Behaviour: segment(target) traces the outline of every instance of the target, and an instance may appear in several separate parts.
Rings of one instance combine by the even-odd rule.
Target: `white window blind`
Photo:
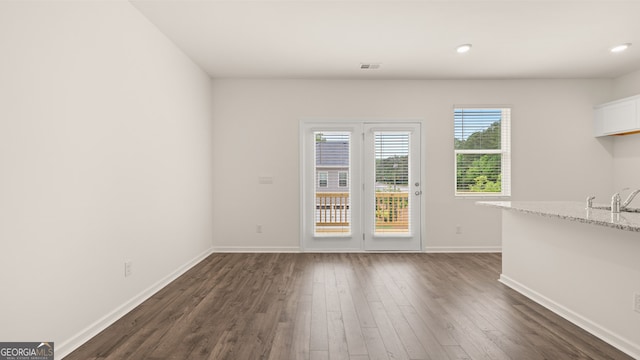
[[[410,217],[409,176],[409,168],[410,132],[388,132],[374,132],[375,156],[375,205],[375,230],[375,234],[402,233],[410,233]]]
[[[454,129],[455,187],[457,196],[511,196],[510,161],[510,132],[511,108],[455,107],[454,112]]]

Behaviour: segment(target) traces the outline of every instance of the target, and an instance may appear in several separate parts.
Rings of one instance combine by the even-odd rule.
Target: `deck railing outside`
[[[409,219],[408,192],[376,192],[376,209],[375,213],[376,219],[376,232],[393,232],[408,231]]]
[[[350,222],[349,196],[349,192],[328,192],[324,193],[316,193],[316,226],[335,226],[348,227]]]
[[[316,232],[322,233],[329,232],[339,232],[346,233],[350,232],[350,224],[351,218],[349,198],[349,193],[345,192],[326,192],[324,193],[316,192]],[[375,192],[375,212],[376,232],[408,232],[409,220],[409,205],[407,192]]]

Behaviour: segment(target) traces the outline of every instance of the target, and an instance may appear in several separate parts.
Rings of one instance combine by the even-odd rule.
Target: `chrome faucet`
[[[621,207],[621,198],[619,193],[616,193],[612,196],[611,201],[611,212],[614,213],[620,213]]]
[[[595,198],[595,196],[588,196],[586,200],[587,209],[591,209],[593,206],[593,201]]]
[[[636,189],[638,190],[633,191],[622,204],[621,207],[622,209],[626,209],[630,203],[631,203],[638,193],[640,193],[640,189]]]
[[[628,206],[640,192],[640,189],[639,189],[632,192],[623,203],[619,192],[614,194],[611,199],[611,213],[620,213],[620,211],[625,211],[628,207]],[[627,187],[623,191],[628,189]]]

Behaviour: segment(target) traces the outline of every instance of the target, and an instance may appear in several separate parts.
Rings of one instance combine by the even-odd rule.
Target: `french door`
[[[421,229],[420,224],[421,198],[420,123],[380,122],[303,122],[301,128],[301,205],[302,209],[301,224],[302,248],[307,251],[416,251],[421,250]]]

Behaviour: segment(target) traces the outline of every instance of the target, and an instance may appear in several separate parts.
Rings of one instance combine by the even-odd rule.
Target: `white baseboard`
[[[74,336],[58,345],[56,343],[55,354],[55,359],[61,359],[66,356],[86,342],[111,325],[163,288],[213,253],[212,247],[186,263],[168,275],[109,313],[86,328]]]
[[[297,253],[302,251],[299,247],[230,247],[222,246],[220,247],[214,247],[212,252],[221,253]]]
[[[299,247],[231,247],[221,246],[219,247],[214,247],[213,251],[217,253],[297,253],[301,252],[350,253],[366,253],[377,252],[375,251],[367,251],[360,249],[302,249]],[[501,247],[427,247],[422,251],[396,251],[399,253],[419,253],[423,252],[432,253],[499,253],[502,251]],[[377,251],[385,253],[394,251]]]
[[[499,281],[509,287],[529,298],[560,316],[604,341],[623,352],[636,359],[640,359],[640,344],[636,344],[621,336],[609,330],[561,305],[539,293],[506,276],[501,274]]]
[[[463,246],[446,247],[442,246],[425,246],[425,252],[430,253],[501,253],[503,249],[499,246]]]
[[[388,254],[400,254],[421,253],[425,252],[421,250],[374,250],[352,249],[306,249],[301,251],[307,253],[347,253],[370,254],[381,254],[379,253]]]

